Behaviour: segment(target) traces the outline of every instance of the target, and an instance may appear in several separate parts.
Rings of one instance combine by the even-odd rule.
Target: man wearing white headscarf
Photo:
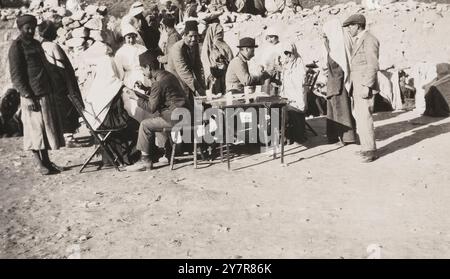
[[[351,85],[350,81],[349,50],[349,45],[345,43],[350,41],[345,39],[345,34],[338,19],[333,19],[324,24],[323,29],[325,42],[327,67],[327,137],[329,143],[338,143],[342,145],[350,144],[355,142],[355,121],[351,112],[351,100],[348,94]]]

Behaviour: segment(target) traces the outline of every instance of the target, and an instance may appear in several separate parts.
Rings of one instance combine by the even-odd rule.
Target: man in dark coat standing
[[[17,20],[17,25],[20,31],[20,35],[13,41],[9,50],[9,59],[11,79],[15,89],[19,92],[21,96],[22,120],[24,128],[24,149],[32,151],[37,166],[40,173],[45,175],[61,171],[61,168],[50,161],[48,154],[48,149],[56,150],[65,145],[60,116],[55,104],[49,69],[45,55],[40,43],[34,39],[34,36],[37,24],[37,19],[32,15],[21,15]]]

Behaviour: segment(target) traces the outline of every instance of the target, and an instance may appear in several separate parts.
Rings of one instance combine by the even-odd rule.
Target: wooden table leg
[[[284,150],[285,138],[286,114],[286,105],[284,105],[283,107],[282,105],[281,122],[281,159],[281,164],[284,164]]]
[[[227,156],[226,154],[227,158],[227,165],[229,171],[231,169],[230,164],[230,154],[229,147],[229,143],[226,143],[226,150]]]

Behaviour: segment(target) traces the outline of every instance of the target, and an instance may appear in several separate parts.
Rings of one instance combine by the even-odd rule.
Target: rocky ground
[[[418,117],[412,112],[380,113],[376,115],[377,143],[382,157],[370,164],[360,163],[355,153],[357,145],[342,147],[326,144],[323,117],[308,121],[320,134],[316,137],[310,135],[306,146],[293,145],[287,146],[286,159],[288,165],[283,167],[278,160],[273,161],[270,154],[243,154],[232,161],[232,171],[227,171],[226,165],[215,160],[212,165],[204,161],[196,171],[190,162],[180,163],[173,172],[166,167],[140,173],[117,172],[113,169],[97,171],[91,166],[86,173],[78,174],[80,165],[93,148],[67,148],[50,153],[55,162],[71,168],[59,175],[44,177],[34,174],[30,154],[21,150],[22,138],[0,139],[0,258],[272,258],[361,258],[372,257],[393,258],[449,258],[450,223],[446,217],[450,195],[448,167],[450,152],[446,143],[450,140],[450,119]]]

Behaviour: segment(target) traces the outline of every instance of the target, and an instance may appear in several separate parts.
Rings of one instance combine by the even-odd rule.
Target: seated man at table
[[[228,67],[226,74],[226,91],[244,92],[244,87],[247,86],[262,85],[266,79],[270,79],[270,75],[267,72],[263,71],[257,76],[252,76],[249,72],[248,66],[248,62],[254,55],[256,46],[254,38],[245,37],[240,39],[238,47],[239,51],[235,58],[232,59]]]
[[[141,151],[141,159],[133,166],[127,167],[127,171],[144,171],[152,168],[153,162],[157,162],[159,158],[158,153],[158,149],[155,143],[155,133],[164,128],[170,128],[174,126],[177,121],[171,121],[171,114],[176,108],[189,107],[187,103],[186,96],[177,78],[172,74],[166,71],[160,69],[159,64],[156,57],[148,51],[139,56],[139,61],[146,77],[153,80],[148,100],[138,97],[134,95],[129,97],[138,100],[138,106],[152,113],[152,117],[144,120],[140,123],[137,145],[137,149]]]

